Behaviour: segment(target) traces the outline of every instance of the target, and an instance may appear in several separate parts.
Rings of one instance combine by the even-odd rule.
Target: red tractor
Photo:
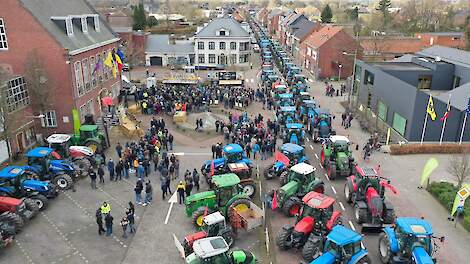
[[[24,198],[20,199],[9,197],[0,197],[0,221],[6,222],[12,225],[17,233],[21,230],[25,222],[31,219],[36,216],[39,210],[38,205],[32,200]]]
[[[302,206],[297,217],[295,226],[288,225],[284,225],[276,237],[276,243],[280,249],[285,250],[292,248],[302,248],[302,254],[303,258],[309,261],[312,260],[315,250],[311,247],[316,245],[310,242],[311,238],[320,236],[323,237],[329,233],[335,225],[341,224],[341,213],[334,210],[333,206],[335,202],[334,198],[329,197],[324,194],[311,191],[304,196],[302,200]]]
[[[389,189],[396,194],[397,190],[391,185],[389,180],[379,176],[377,170],[373,168],[362,168],[356,165],[354,170],[354,174],[348,177],[344,189],[345,198],[347,202],[354,204],[354,213],[355,219],[358,224],[362,224],[362,232],[381,232],[383,224],[393,224],[395,220],[395,213],[393,205],[389,202],[385,200],[385,189]]]

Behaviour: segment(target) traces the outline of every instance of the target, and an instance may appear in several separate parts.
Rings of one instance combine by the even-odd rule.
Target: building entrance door
[[[23,152],[24,150],[24,145],[23,141],[24,135],[23,137],[23,132],[16,134],[17,141],[17,145],[18,149],[19,152]]]

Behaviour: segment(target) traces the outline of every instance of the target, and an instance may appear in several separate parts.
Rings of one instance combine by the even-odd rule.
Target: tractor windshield
[[[413,248],[418,247],[422,247],[425,251],[430,252],[430,245],[431,245],[429,236],[422,236],[404,233],[400,228],[396,228],[396,236],[398,241],[399,247],[405,250],[406,250],[407,255],[411,255]]]
[[[348,244],[343,246],[343,253],[346,259],[348,259],[348,260],[363,248],[361,246],[361,241],[356,241],[356,242]]]
[[[93,138],[97,137],[97,132],[96,130],[93,130],[89,131],[81,131],[81,137],[84,138]]]
[[[325,244],[325,248],[324,252],[329,252],[335,256],[337,260],[338,259],[341,259],[342,252],[342,248],[335,243],[332,243],[334,242],[328,240]]]
[[[225,152],[225,158],[226,158],[228,163],[234,163],[239,161],[243,159],[243,152]]]
[[[235,186],[218,189],[217,195],[218,203],[219,206],[225,206],[230,199],[237,193],[237,187],[235,184]]]

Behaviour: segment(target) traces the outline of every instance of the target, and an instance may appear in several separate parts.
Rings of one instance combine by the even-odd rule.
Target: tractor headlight
[[[44,188],[45,191],[48,191],[49,189],[47,185],[45,185]]]

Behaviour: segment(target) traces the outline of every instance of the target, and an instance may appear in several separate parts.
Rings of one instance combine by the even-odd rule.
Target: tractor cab
[[[281,122],[281,124],[293,123],[296,118],[296,108],[293,106],[286,106],[282,107],[282,105],[278,114],[278,118]]]
[[[38,192],[45,195],[47,197],[54,197],[58,195],[58,191],[54,185],[45,181],[41,181],[32,175],[26,172],[24,168],[19,166],[8,166],[0,170],[0,192],[9,194],[13,194],[12,196],[17,198],[24,197],[25,192]]]
[[[303,104],[307,101],[308,102],[314,101],[313,102],[315,106],[315,101],[312,100],[310,94],[308,92],[304,91],[300,91],[299,94],[300,99]]]
[[[312,217],[318,221],[324,219],[329,220],[333,213],[333,206],[335,202],[335,199],[325,195],[325,194],[314,192],[313,191],[306,194],[302,199],[302,201],[305,206],[302,207],[300,214],[301,218],[308,216]]]
[[[75,170],[72,164],[66,161],[58,159],[61,157],[51,148],[45,147],[38,147],[27,152],[26,156],[28,159],[28,167],[33,169],[31,170],[38,175],[53,174],[66,173],[75,176]]]
[[[263,65],[262,73],[261,76],[261,80],[263,81],[267,80],[267,79],[269,75],[273,75],[275,74],[271,66],[272,65]]]
[[[294,165],[298,163],[301,163],[307,160],[307,157],[305,156],[305,152],[303,147],[299,145],[290,143],[285,143],[280,147],[280,151],[288,158],[291,165]]]
[[[239,185],[241,181],[237,175],[232,173],[227,173],[229,174],[217,175],[212,177],[212,182],[213,184],[217,202],[219,207],[224,207],[235,195],[244,192]]]
[[[288,73],[290,68],[294,66],[294,65],[291,61],[290,63],[290,58],[286,60],[287,61],[283,63],[283,74],[286,76]]]
[[[80,142],[80,145],[84,145],[90,148],[94,152],[100,152],[105,148],[107,147],[105,138],[103,134],[99,132],[98,126],[96,125],[81,125],[79,131],[80,131],[79,138],[75,138],[76,142]]]
[[[304,133],[303,129],[303,125],[299,123],[287,123],[286,126],[285,134],[284,139],[284,143],[291,143],[301,145],[303,144]]]
[[[300,163],[295,165],[290,168],[290,173],[288,177],[288,181],[296,181],[302,184],[302,183],[306,183],[315,181],[315,171],[316,169],[312,166],[306,163]]]
[[[294,78],[295,75],[300,73],[301,71],[302,70],[298,67],[296,66],[292,66],[288,68],[287,76],[287,80],[288,82],[292,82]]]
[[[328,235],[324,246],[323,254],[318,258],[311,262],[310,264],[330,263],[370,263],[370,260],[365,262],[356,262],[364,258],[368,259],[368,252],[361,246],[362,239],[361,235],[341,225],[336,225]]]
[[[285,94],[287,90],[287,89],[286,85],[282,84],[275,84],[277,85],[272,85],[274,86],[272,90],[273,95],[274,99],[276,99],[277,101],[278,97],[277,96],[281,94]]]
[[[235,163],[243,160],[246,159],[243,148],[240,145],[236,144],[229,144],[223,147],[223,154],[228,164],[229,163]]]
[[[380,178],[376,169],[372,168],[365,167],[361,167],[358,165],[355,166],[354,175],[354,179],[355,183],[359,188],[363,189],[367,189],[368,187],[372,187],[376,190],[381,190],[381,196],[385,195],[384,194],[380,185]]]
[[[189,264],[215,263],[231,263],[229,259],[228,253],[229,247],[228,245],[223,237],[217,236],[219,237],[211,237],[200,239],[194,242],[193,247],[193,253],[186,257],[186,263]]]
[[[46,138],[46,142],[48,143],[48,147],[53,149],[58,155],[53,154],[52,157],[60,159],[65,157],[66,159],[71,158],[88,157],[92,157],[94,153],[92,149],[87,147],[81,146],[72,146],[72,136],[67,134],[53,134]]]
[[[293,94],[289,93],[278,94],[279,104],[279,106],[283,107],[294,106]]]
[[[332,151],[337,153],[340,152],[349,152],[349,148],[350,142],[348,138],[344,136],[336,135],[332,136],[330,136],[328,145],[331,147]]]
[[[203,230],[210,236],[215,236],[213,235],[220,233],[218,232],[226,228],[227,226],[225,218],[221,213],[217,211],[204,217],[203,221],[204,223]]]
[[[301,74],[295,74],[292,79],[292,83],[295,84],[299,83],[306,84],[306,79],[305,75]]]

